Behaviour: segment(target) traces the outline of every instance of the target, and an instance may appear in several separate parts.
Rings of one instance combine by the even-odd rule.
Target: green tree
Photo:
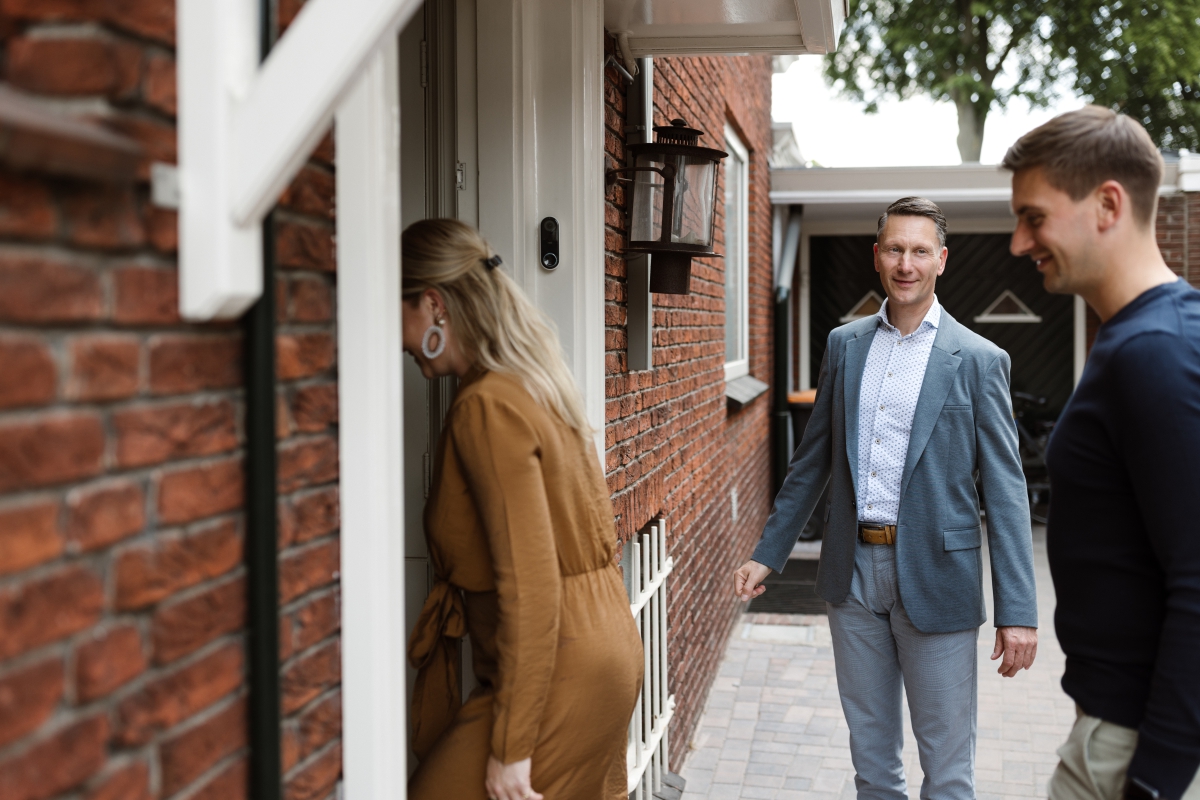
[[[958,115],[958,147],[963,162],[978,161],[987,114],[1020,96],[1036,107],[1048,104],[1060,77],[1081,96],[1141,119],[1161,146],[1196,148],[1200,105],[1200,38],[1193,35],[1200,20],[1200,0],[1158,0],[1145,5],[1097,0],[953,0],[851,0],[849,18],[838,50],[825,61],[826,78],[845,95],[865,103],[866,112],[876,112],[879,101],[890,96],[904,99],[920,94],[955,103]]]
[[[1064,2],[1053,10],[1052,46],[1055,54],[1074,63],[1074,88],[1081,96],[1139,119],[1161,148],[1200,150],[1200,7],[1200,0],[1160,0],[1142,5],[1131,2],[1104,3],[1093,0]]]

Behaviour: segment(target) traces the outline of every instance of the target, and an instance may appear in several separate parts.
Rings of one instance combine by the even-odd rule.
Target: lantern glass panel
[[[634,199],[631,217],[631,229],[630,240],[635,241],[660,241],[662,232],[661,219],[662,210],[664,178],[660,173],[646,171],[636,171],[634,175],[633,195]],[[636,163],[637,167],[663,168],[666,162],[662,160],[661,154],[654,154],[654,158],[644,154],[639,156]]]
[[[637,167],[662,168],[668,164],[675,168],[672,191],[670,230],[669,243],[696,245],[711,249],[713,241],[713,205],[715,198],[715,182],[717,162],[707,157],[699,157],[652,153],[640,155],[637,160]],[[662,217],[665,183],[663,176],[654,172],[635,172],[635,178],[631,241],[663,241]]]
[[[711,248],[713,241],[713,210],[716,163],[708,158],[683,157],[677,158],[679,171],[676,180],[672,242],[699,245]]]

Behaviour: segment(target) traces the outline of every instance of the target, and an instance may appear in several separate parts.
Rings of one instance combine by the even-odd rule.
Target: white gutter
[[[775,265],[776,302],[781,302],[787,297],[791,290],[792,279],[795,272],[797,251],[798,251],[801,229],[802,213],[799,208],[790,209],[780,255]]]
[[[1011,195],[1011,188],[950,188],[900,187],[902,188],[840,190],[836,189],[796,189],[771,191],[770,195],[771,203],[784,205],[803,204],[872,203],[889,203],[900,197],[908,195],[925,197],[934,201],[981,202],[1007,201]]]
[[[968,165],[926,167],[822,168],[809,169],[781,168],[771,170],[771,202],[776,205],[886,204],[905,196],[922,196],[939,203],[1008,203],[1011,197],[1010,173],[997,166],[972,164]],[[1200,154],[1182,153],[1179,161],[1166,163],[1159,196],[1184,191],[1200,191]]]

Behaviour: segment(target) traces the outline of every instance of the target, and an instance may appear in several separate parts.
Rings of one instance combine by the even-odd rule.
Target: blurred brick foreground
[[[69,795],[94,800],[135,800],[153,797],[233,798],[245,795],[246,748],[244,630],[242,364],[239,325],[182,325],[177,314],[176,214],[149,205],[148,164],[175,159],[174,5],[167,0],[3,0],[0,5],[4,79],[12,87],[56,102],[141,143],[145,158],[133,185],[0,172],[0,798],[18,800]],[[289,797],[329,796],[340,774],[337,401],[335,359],[332,138],[328,136],[279,203],[278,367],[281,617],[285,765]],[[285,1],[279,10],[285,24],[299,8]]]

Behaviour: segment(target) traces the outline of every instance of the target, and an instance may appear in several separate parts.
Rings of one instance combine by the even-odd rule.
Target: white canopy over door
[[[604,0],[605,28],[614,34],[631,56],[757,53],[790,54],[822,54],[834,51],[848,12],[848,0]]]

